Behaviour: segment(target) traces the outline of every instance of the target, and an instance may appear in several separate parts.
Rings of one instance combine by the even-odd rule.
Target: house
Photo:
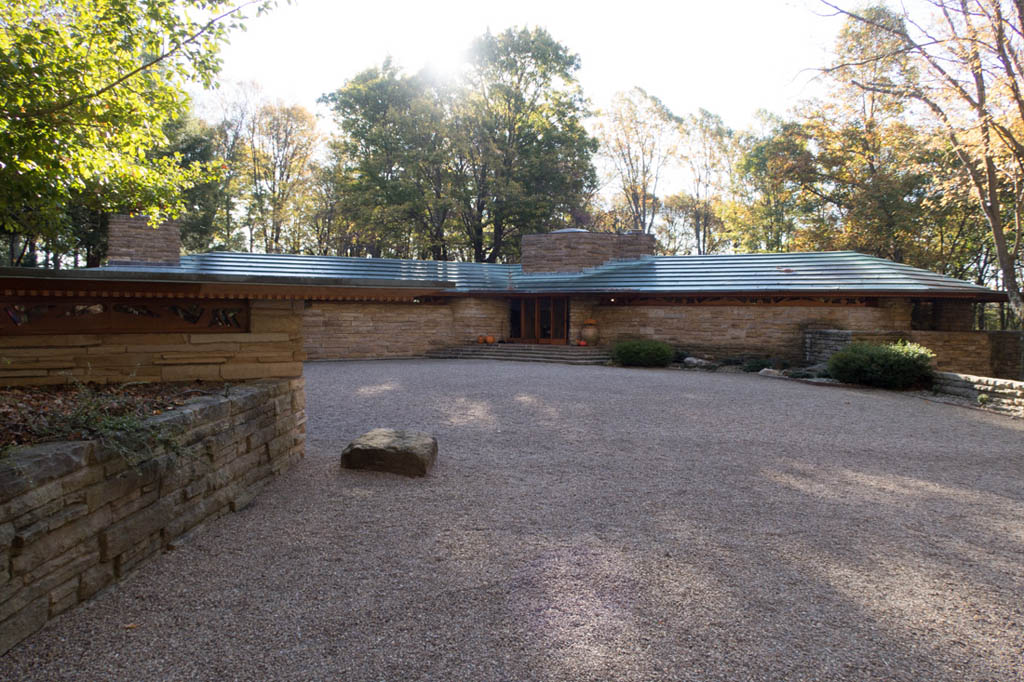
[[[935,349],[940,368],[990,376],[1020,377],[1020,333],[972,331],[976,305],[1007,300],[1004,293],[909,266],[850,252],[654,257],[654,236],[636,233],[615,234],[568,230],[524,236],[521,265],[216,252],[182,257],[174,226],[152,230],[142,218],[112,217],[108,267],[64,272],[3,270],[0,274],[0,290],[10,311],[0,323],[0,334],[86,333],[103,318],[106,331],[203,330],[205,334],[257,332],[268,324],[254,319],[269,300],[301,302],[301,355],[292,348],[258,353],[258,357],[293,363],[303,359],[418,357],[430,351],[470,343],[485,335],[509,343],[570,344],[578,339],[585,320],[595,321],[602,345],[637,337],[663,340],[688,351],[721,357],[772,356],[795,362],[818,355],[841,340],[908,338]],[[63,306],[30,315],[32,281],[43,298],[62,301]],[[102,298],[113,302],[91,317],[76,314],[74,306],[102,305]],[[188,378],[187,370],[158,375]],[[187,318],[202,308],[205,312],[192,323]]]

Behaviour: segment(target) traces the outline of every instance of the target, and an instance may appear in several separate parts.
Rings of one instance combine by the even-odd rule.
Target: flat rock
[[[711,361],[692,356],[684,358],[683,365],[689,368],[697,368],[708,369],[717,368],[717,364]]]
[[[764,368],[757,373],[762,376],[781,378],[785,378],[785,375],[780,371],[775,369],[769,368]]]
[[[343,451],[341,457],[342,468],[373,470],[388,472],[411,476],[424,476],[437,458],[437,439],[426,433],[382,428],[378,428],[364,434],[352,441]]]

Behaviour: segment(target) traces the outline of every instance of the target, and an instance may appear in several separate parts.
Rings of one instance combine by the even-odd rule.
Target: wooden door
[[[510,299],[510,341],[521,343],[558,344],[566,344],[568,340],[568,299],[564,297],[548,297],[541,296],[516,298]]]

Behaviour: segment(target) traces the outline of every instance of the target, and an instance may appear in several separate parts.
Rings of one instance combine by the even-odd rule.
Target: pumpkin
[[[493,336],[487,336],[485,340],[487,344],[494,344],[495,342],[495,337]]]
[[[485,343],[485,337],[481,335],[477,337],[477,342],[478,344],[482,344]]]

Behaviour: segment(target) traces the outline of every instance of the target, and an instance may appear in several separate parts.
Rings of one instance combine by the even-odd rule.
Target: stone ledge
[[[299,378],[255,382],[231,386],[227,396],[206,396],[193,399],[184,406],[149,419],[146,424],[174,431],[175,452],[156,446],[135,467],[95,441],[57,442],[17,448],[0,462],[0,655],[45,624],[47,620],[88,599],[111,582],[119,580],[177,537],[205,521],[249,505],[268,480],[286,469],[304,454],[304,380]]]

